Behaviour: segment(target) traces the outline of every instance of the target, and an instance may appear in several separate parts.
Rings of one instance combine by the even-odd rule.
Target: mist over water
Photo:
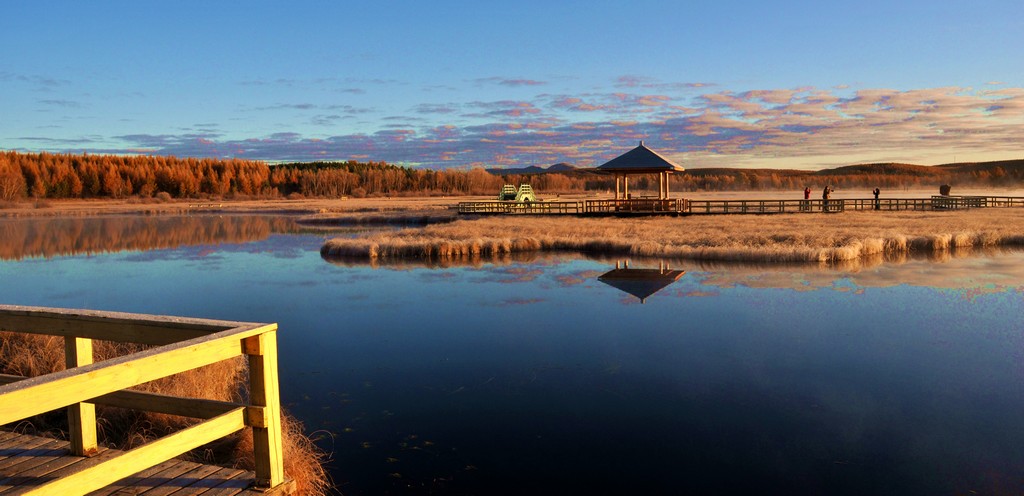
[[[539,256],[443,267],[416,263],[376,267],[321,259],[318,248],[331,235],[300,231],[283,219],[212,216],[147,227],[145,217],[125,221],[154,242],[150,245],[123,242],[107,248],[44,249],[81,245],[86,233],[108,233],[88,239],[123,239],[128,235],[88,218],[70,228],[38,220],[0,220],[1,244],[0,299],[3,303],[111,310],[280,323],[282,400],[332,454],[331,473],[343,494],[661,494],[742,492],[808,494],[856,494],[1013,493],[1024,476],[1024,389],[1024,292],[1021,285],[1024,253],[1010,252],[868,264],[846,269],[666,263],[685,273],[642,299],[597,278],[613,269],[618,260]],[[662,261],[631,260],[630,268],[661,269]]]

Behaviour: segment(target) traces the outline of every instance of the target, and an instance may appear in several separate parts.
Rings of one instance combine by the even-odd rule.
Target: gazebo
[[[615,178],[615,200],[630,200],[628,181],[629,175],[644,174],[658,174],[659,182],[659,200],[665,200],[669,198],[669,174],[685,171],[683,167],[667,159],[644,145],[642,140],[637,147],[596,168],[600,172],[613,174]]]

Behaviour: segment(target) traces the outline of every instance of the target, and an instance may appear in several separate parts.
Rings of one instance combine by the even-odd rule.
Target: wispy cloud
[[[462,110],[462,105],[450,103],[448,104],[425,104],[427,103],[416,106],[413,110],[414,112],[424,114],[449,114],[459,112]]]
[[[43,105],[50,106],[54,106],[66,108],[81,108],[82,104],[79,102],[70,100],[62,99],[46,99],[42,100],[38,100],[38,103]]]
[[[681,91],[708,88],[716,85],[712,83],[700,82],[664,82],[650,77],[631,75],[624,75],[617,78],[614,85],[618,88],[637,88]]]
[[[70,80],[34,74],[20,74],[4,71],[0,71],[0,82],[15,82],[28,84],[42,90],[47,90],[56,87],[65,86],[71,84]]]
[[[308,103],[283,103],[275,105],[256,107],[251,110],[262,111],[294,110],[307,111],[328,111],[341,112],[348,115],[365,114],[375,111],[371,108],[356,107],[351,105],[336,105],[338,104],[327,105]]]
[[[484,113],[469,114],[469,116],[492,116],[519,117],[540,114],[542,110],[535,106],[532,102],[504,100],[505,101],[487,102],[474,102],[469,104],[470,107],[482,109]]]
[[[495,84],[508,87],[520,87],[539,86],[547,84],[547,82],[538,80],[519,78],[489,77],[475,79],[474,82],[478,84]]]

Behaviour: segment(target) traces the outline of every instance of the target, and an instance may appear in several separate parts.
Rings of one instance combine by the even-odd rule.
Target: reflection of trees
[[[173,248],[181,246],[222,243],[239,243],[265,239],[272,233],[294,231],[294,221],[286,218],[263,216],[128,216],[122,217],[54,218],[6,220],[0,223],[0,259],[20,259],[26,257],[46,257],[137,250],[147,250]]]

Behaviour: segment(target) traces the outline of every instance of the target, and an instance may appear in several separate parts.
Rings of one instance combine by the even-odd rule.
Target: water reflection
[[[601,275],[597,279],[606,284],[636,297],[643,304],[647,298],[681,278],[686,271],[671,269],[668,264],[662,261],[658,269],[646,268],[630,268],[628,260],[616,263],[615,268]]]
[[[203,215],[199,216],[129,216],[10,219],[0,220],[0,260],[18,260],[28,257],[46,257],[99,254],[126,251],[142,251],[208,244],[245,243],[266,239],[272,233],[296,232],[297,227],[293,219],[287,217],[246,215],[230,216]]]
[[[626,261],[614,257],[590,254],[558,254],[531,252],[442,259],[411,259],[388,261],[330,257],[321,257],[326,262],[335,266],[391,271],[411,271],[422,269],[443,271],[462,267],[487,271],[505,283],[533,283],[541,271],[547,269],[557,285],[567,288],[591,283],[596,280],[632,295],[643,303],[653,295],[671,297],[715,296],[720,289],[735,288],[788,289],[803,292],[819,290],[862,291],[866,288],[880,288],[902,286],[960,290],[972,294],[1018,290],[1019,281],[1024,280],[1024,265],[1016,262],[1022,251],[1011,247],[903,254],[896,256],[875,256],[837,264],[756,264],[736,262],[697,261],[681,259],[648,259],[636,257]],[[612,270],[598,271],[591,269],[565,272],[564,266],[574,260],[585,260],[612,265]],[[688,273],[690,282],[672,291],[673,285]],[[443,272],[444,277],[451,277],[451,272]]]

